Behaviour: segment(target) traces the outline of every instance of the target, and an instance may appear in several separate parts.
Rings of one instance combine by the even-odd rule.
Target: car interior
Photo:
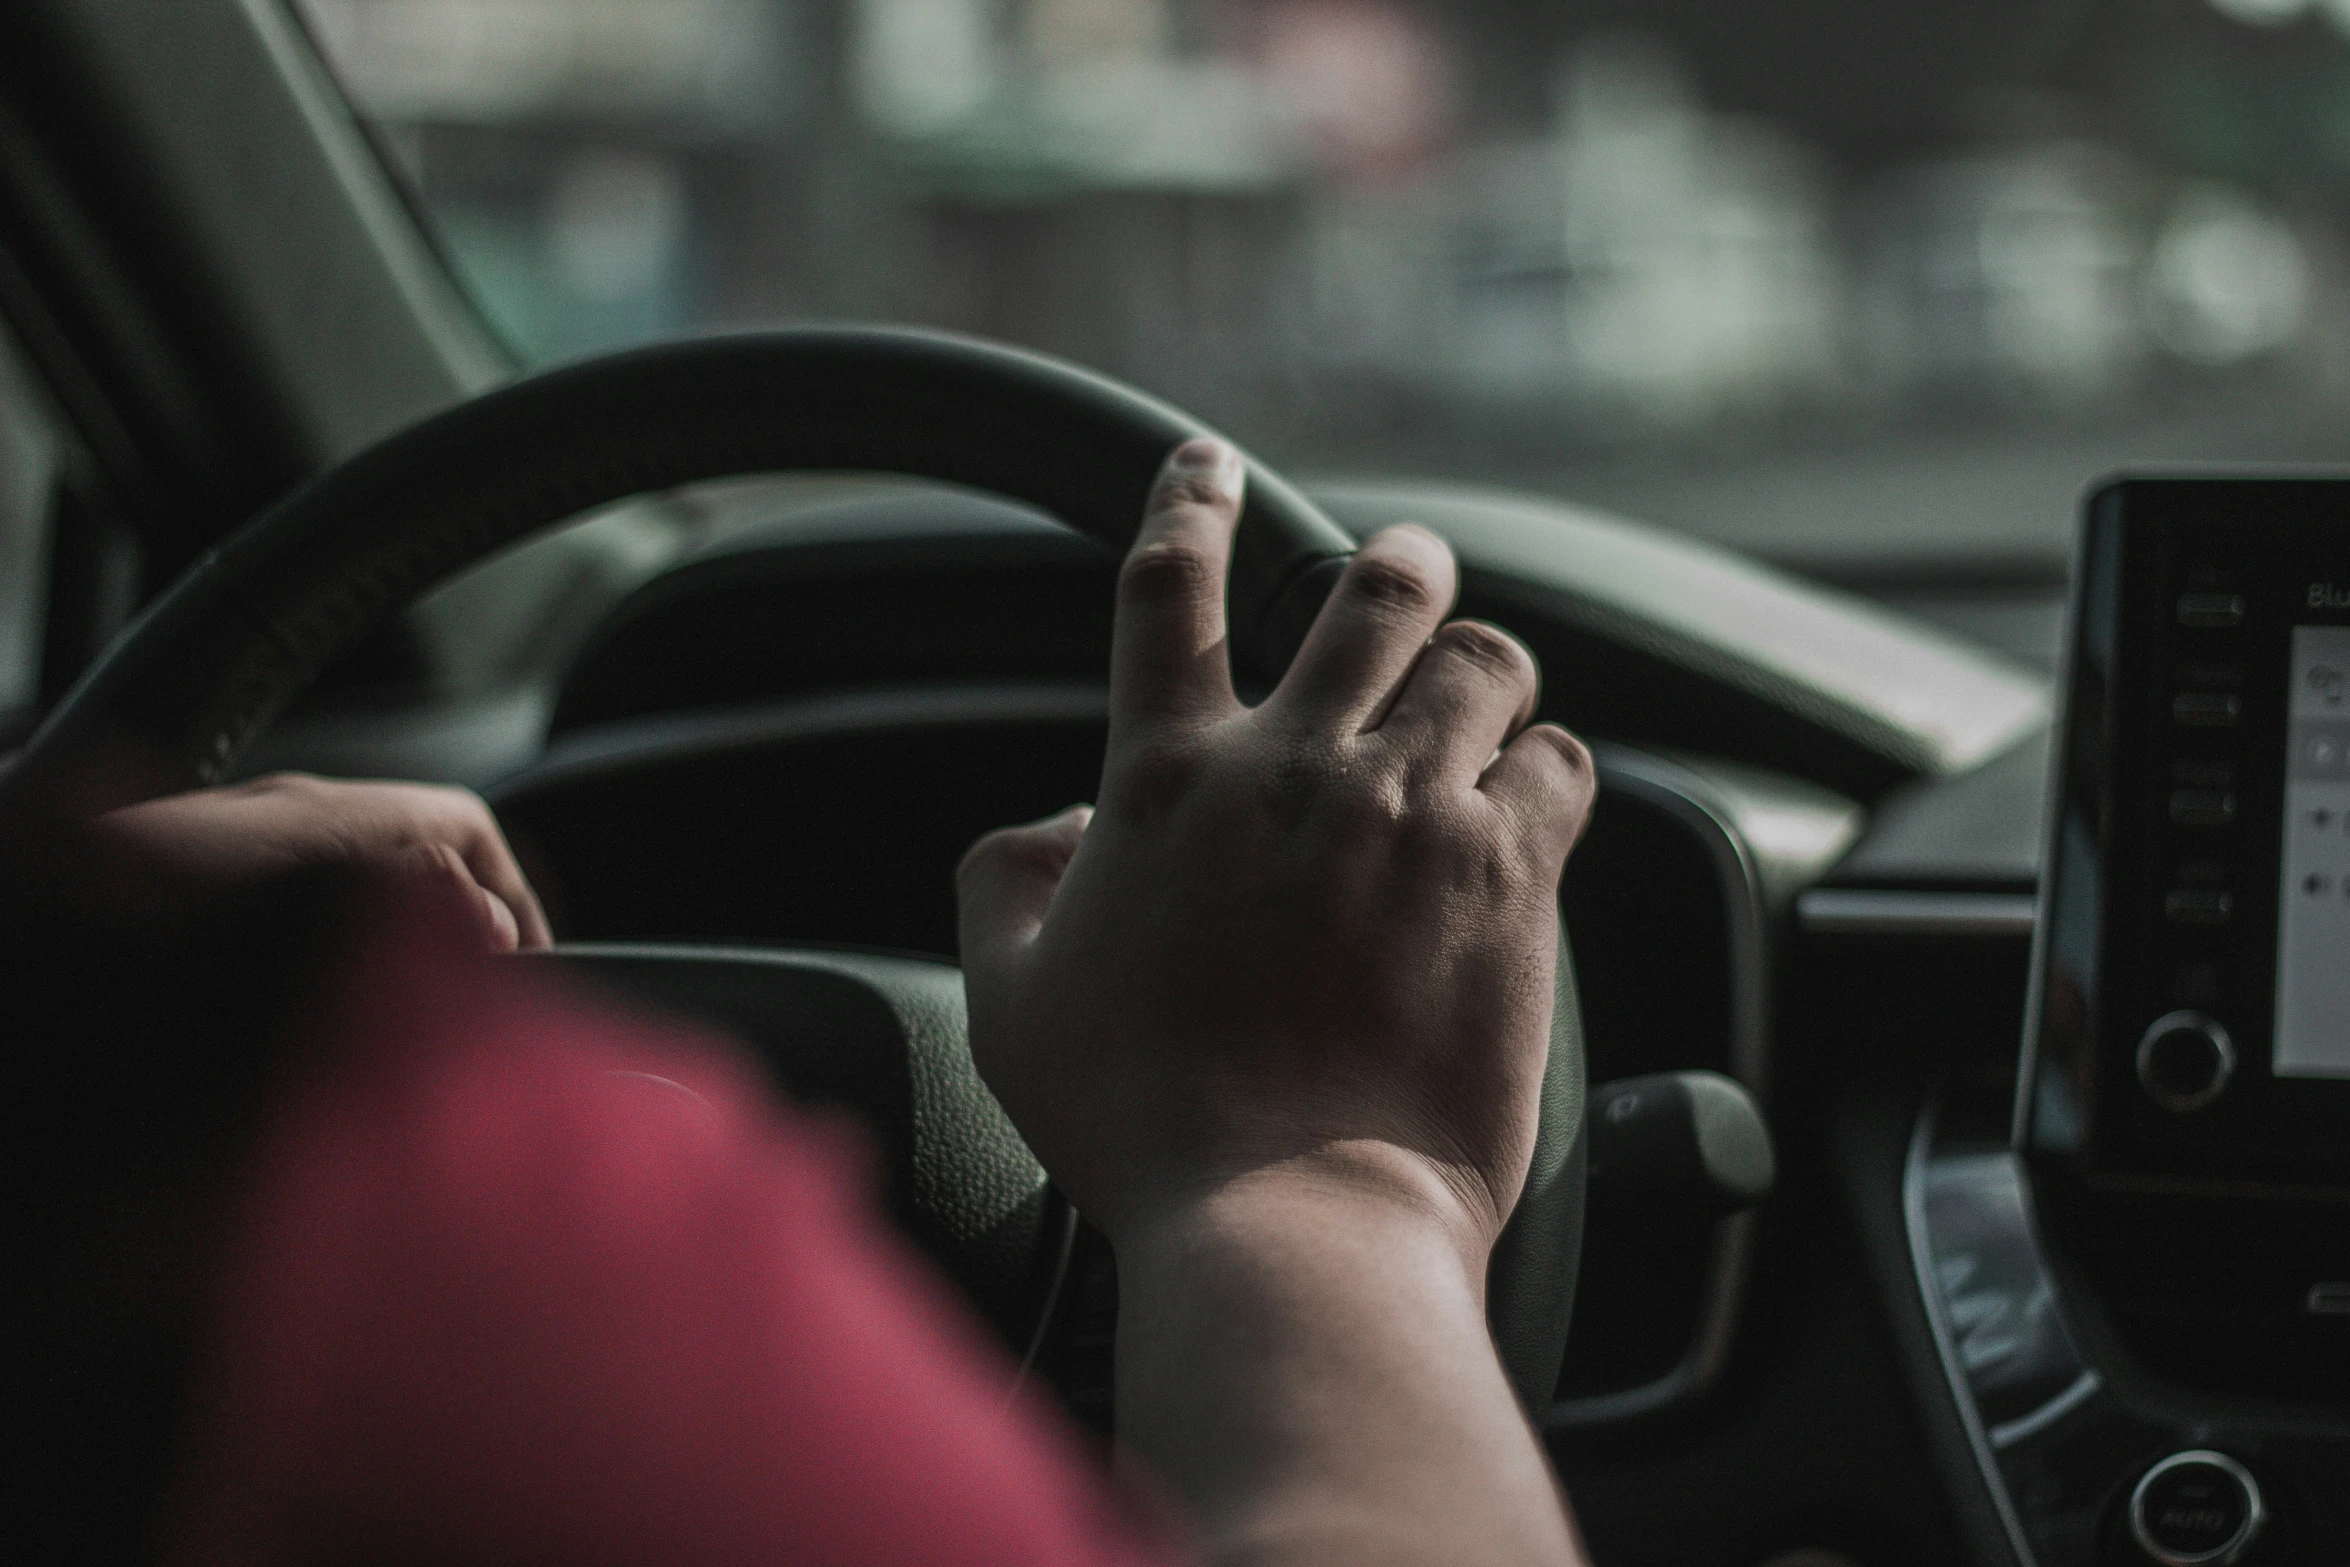
[[[131,798],[278,769],[465,783],[491,801],[581,974],[730,1027],[792,1096],[861,1113],[882,1150],[891,1212],[1078,1422],[1109,1432],[1116,1269],[981,1088],[962,1043],[952,869],[975,837],[1091,798],[1102,774],[1113,578],[1158,459],[1209,420],[1254,454],[1231,601],[1243,693],[1269,688],[1353,540],[1401,520],[1434,528],[1462,560],[1461,612],[1505,625],[1541,660],[1542,710],[1592,743],[1601,801],[1559,893],[1574,982],[1557,1017],[1537,1176],[1494,1265],[1495,1334],[1600,1564],[2318,1564],[2350,1555],[2350,721],[2350,543],[2349,401],[2350,154],[2275,186],[2119,157],[2051,103],[2130,101],[2126,61],[2192,62],[2195,112],[2274,152],[2350,97],[2338,8],[2246,0],[1867,11],[1819,0],[1764,26],[1691,4],[989,5],[670,0],[576,8],[517,0],[19,0],[0,17],[0,716],[16,793],[127,745]],[[1205,58],[1325,117],[1102,149],[1046,114],[1204,91]],[[1277,224],[1314,283],[1303,326],[1262,319],[1234,259]],[[1825,147],[1888,145],[1849,224],[1797,220],[1832,189],[1785,125]],[[1908,325],[1828,354],[1833,295],[1788,257],[1843,248],[1853,319]],[[1946,157],[1895,123],[1929,99],[1978,141]],[[719,244],[728,224],[795,235],[770,277]],[[881,126],[869,144],[827,141],[826,92]],[[1339,173],[1298,195],[1264,145]],[[973,42],[1017,12],[1019,71]],[[516,238],[520,191],[549,216],[543,255]],[[1545,142],[1504,143],[1509,116],[1555,117]],[[893,245],[942,261],[927,295]],[[731,301],[696,315],[679,277]]]

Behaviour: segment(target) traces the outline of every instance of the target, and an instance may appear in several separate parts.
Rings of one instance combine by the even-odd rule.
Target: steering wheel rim
[[[245,744],[313,680],[414,597],[477,561],[600,506],[701,480],[791,470],[880,472],[956,483],[1034,505],[1117,550],[1130,543],[1166,452],[1210,430],[1184,413],[1110,379],[1038,354],[948,334],[897,328],[819,326],[679,340],[602,356],[517,381],[409,426],[303,486],[204,557],[135,621],[62,700],[0,781],[0,811],[67,810],[81,817],[225,779]],[[1535,1171],[1494,1262],[1488,1305],[1507,1367],[1532,1411],[1546,1410],[1558,1374],[1580,1237],[1583,1064],[1570,969],[1563,965]],[[1230,585],[1234,661],[1270,678],[1284,668],[1354,545],[1350,537],[1279,476],[1251,460]]]

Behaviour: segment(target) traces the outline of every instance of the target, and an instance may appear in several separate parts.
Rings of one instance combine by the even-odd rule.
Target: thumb
[[[959,939],[965,969],[1009,962],[1032,942],[1044,922],[1055,893],[1093,815],[1092,806],[1080,804],[1036,823],[993,831],[974,844],[958,867]]]

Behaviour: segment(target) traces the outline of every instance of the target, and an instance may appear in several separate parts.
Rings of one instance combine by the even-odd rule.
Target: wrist
[[[1184,1186],[1106,1226],[1124,1277],[1197,1256],[1203,1251],[1289,1254],[1298,1246],[1343,1236],[1414,1254],[1459,1277],[1482,1308],[1486,1267],[1498,1226],[1488,1204],[1481,1204],[1422,1156],[1389,1144],[1351,1143],[1331,1146],[1220,1178]]]

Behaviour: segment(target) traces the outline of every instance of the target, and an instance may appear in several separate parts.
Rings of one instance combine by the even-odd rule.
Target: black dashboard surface
[[[1946,888],[2027,893],[2036,882],[2044,832],[2050,741],[2042,732],[1974,770],[1951,779],[1918,782],[1904,787],[1877,804],[1867,829],[1827,879],[1836,886],[1880,888]]]

